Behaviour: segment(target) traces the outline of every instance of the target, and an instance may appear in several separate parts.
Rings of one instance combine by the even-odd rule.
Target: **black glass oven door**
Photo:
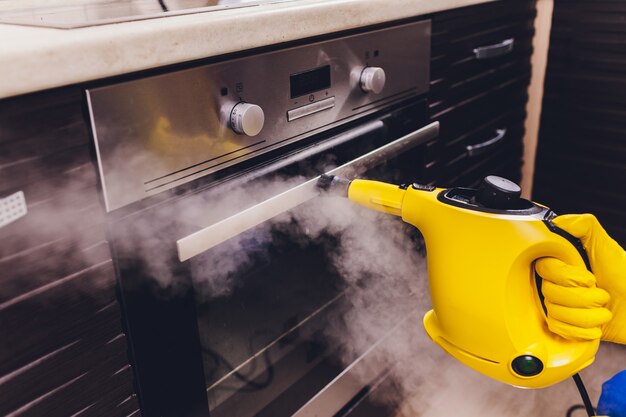
[[[230,235],[212,227],[277,196],[287,194],[315,176],[377,150],[400,137],[416,136],[410,150],[367,167],[363,175],[392,182],[419,180],[424,161],[423,144],[436,138],[438,124],[425,127],[424,101],[402,107],[330,135],[268,155],[265,160],[205,183],[193,190],[115,222],[111,227],[132,360],[144,416],[281,416],[334,415],[387,371],[367,359],[367,353],[403,323],[394,322],[364,351],[351,358],[329,333],[338,331],[351,308],[359,282],[347,282],[332,253],[341,243],[335,226],[321,223],[315,214],[327,209],[315,197],[275,208]],[[180,242],[203,231],[211,238],[193,242],[193,250],[181,259]],[[411,311],[399,311],[397,316],[414,318]],[[359,379],[352,378],[352,371],[359,373]],[[142,225],[150,224],[149,233]]]

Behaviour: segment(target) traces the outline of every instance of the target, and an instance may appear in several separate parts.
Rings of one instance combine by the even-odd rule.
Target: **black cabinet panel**
[[[83,118],[81,90],[69,88],[0,101],[0,198],[19,191],[24,193],[28,211],[27,215],[0,229],[0,415],[63,417],[72,415],[89,416],[139,416],[138,403],[133,393],[132,370],[128,364],[127,343],[122,329],[120,309],[115,294],[116,278],[105,231],[104,212],[100,203],[96,169],[92,162],[87,126]]]
[[[533,197],[562,213],[592,212],[597,216],[612,236],[622,244],[626,244],[626,197],[624,190],[626,174],[626,27],[623,23],[626,18],[626,3],[619,1],[582,2],[567,0],[556,0],[554,11],[535,174]]]
[[[527,90],[531,73],[530,61],[534,31],[535,1],[502,1],[463,8],[434,15],[431,65],[430,118],[441,122],[440,138],[432,147],[436,149],[429,164],[424,180],[443,186],[468,186],[476,184],[483,177],[491,174],[502,175],[516,182],[520,182],[523,149],[524,123],[526,115]],[[497,56],[479,59],[474,50],[485,47],[494,47],[503,53]],[[482,153],[469,155],[468,146],[485,144]],[[505,45],[511,42],[513,47],[507,49]]]

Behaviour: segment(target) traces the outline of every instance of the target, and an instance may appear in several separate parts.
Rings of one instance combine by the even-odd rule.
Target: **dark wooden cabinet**
[[[626,140],[626,12],[626,3],[619,1],[601,1],[585,2],[556,0],[554,10],[534,181],[533,198],[551,207],[560,213],[594,213],[612,236],[622,245],[626,244]]]
[[[432,50],[430,104],[430,118],[441,122],[440,138],[431,146],[437,150],[427,167],[426,180],[435,182],[440,186],[476,186],[484,176],[492,174],[503,176],[519,183],[521,177],[525,110],[531,71],[532,40],[534,33],[535,1],[503,1],[462,8],[432,15]],[[484,52],[494,55],[484,58],[477,56]]]
[[[79,88],[70,88],[0,101],[0,197],[24,191],[28,211],[26,216],[0,229],[0,415],[62,417],[71,416],[139,416],[138,403],[135,398],[125,336],[122,330],[121,313],[116,298],[116,276],[105,232],[105,217],[98,191],[97,170],[93,162],[88,131],[82,115],[82,94]]]

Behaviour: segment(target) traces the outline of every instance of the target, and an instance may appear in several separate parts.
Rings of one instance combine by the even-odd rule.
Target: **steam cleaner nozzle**
[[[348,189],[352,181],[337,176],[322,174],[317,183],[317,187],[324,191],[328,194],[339,196],[348,197]]]

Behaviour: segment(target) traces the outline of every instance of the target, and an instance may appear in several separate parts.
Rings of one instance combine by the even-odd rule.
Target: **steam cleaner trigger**
[[[549,208],[521,198],[521,188],[514,183],[496,176],[487,176],[478,188],[437,188],[433,186],[416,184],[398,186],[382,182],[357,179],[351,181],[332,176],[321,176],[318,187],[333,193],[339,192],[355,203],[368,208],[400,217],[406,222],[418,228],[425,240],[432,309],[424,316],[424,326],[431,339],[452,356],[477,371],[502,382],[519,387],[542,388],[564,380],[592,363],[600,341],[569,341],[548,330],[539,282],[534,270],[534,261],[542,257],[555,257],[569,264],[589,267],[586,253],[577,239],[553,225],[551,221],[556,216]]]

